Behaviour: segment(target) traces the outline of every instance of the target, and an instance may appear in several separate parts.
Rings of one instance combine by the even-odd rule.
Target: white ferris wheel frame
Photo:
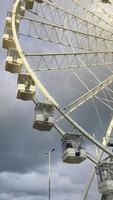
[[[100,149],[101,149],[101,153],[100,154],[96,160],[89,155],[91,154],[88,154],[88,158],[95,164],[98,164],[98,161],[101,159],[102,153],[103,152],[107,153],[108,155],[113,157],[113,153],[107,149],[106,150],[107,142],[105,141],[108,141],[110,137],[111,133],[112,132],[108,130],[112,127],[113,127],[113,118],[112,118],[109,126],[105,136],[104,136],[102,144],[98,141],[89,133],[85,130],[69,116],[60,106],[56,101],[49,93],[45,87],[43,85],[35,74],[33,70],[32,70],[20,45],[17,34],[16,29],[15,23],[16,17],[15,19],[17,7],[20,1],[21,0],[15,0],[14,5],[13,3],[12,20],[12,31],[14,40],[16,47],[17,50],[20,57],[21,58],[24,65],[26,69],[26,70],[30,75],[34,81],[36,86],[37,86],[44,96],[46,98],[52,103],[57,110],[62,116],[63,117],[74,127],[75,127],[81,131],[84,136]],[[94,176],[95,172],[93,169],[91,176],[87,185],[84,190],[82,197],[82,200],[85,200],[90,186]],[[54,126],[61,135],[64,135],[65,133],[62,129],[55,124]],[[107,139],[107,140],[105,139],[106,137]],[[104,83],[103,86],[104,88]]]

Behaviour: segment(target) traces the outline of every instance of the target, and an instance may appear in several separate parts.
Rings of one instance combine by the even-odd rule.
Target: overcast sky
[[[34,115],[34,106],[31,102],[27,102],[20,101],[16,99],[17,76],[4,71],[5,60],[6,56],[6,50],[2,49],[2,38],[4,30],[4,21],[6,17],[7,13],[11,6],[12,0],[0,0],[0,45],[0,81],[1,85],[0,90],[0,200],[48,200],[48,157],[44,153],[51,148],[55,147],[56,151],[52,153],[51,158],[51,192],[52,200],[67,200],[74,199],[79,200],[81,196],[81,193],[87,180],[91,172],[92,165],[89,161],[85,161],[80,165],[70,165],[62,163],[61,158],[61,148],[60,135],[53,129],[50,133],[40,132],[32,129],[32,123]],[[96,115],[93,116],[92,119],[88,118],[92,111],[88,109],[89,104],[84,107],[84,113],[79,110],[76,119],[78,122],[80,118],[85,118],[86,115],[86,120],[83,125],[86,129],[89,122],[88,131],[92,130],[95,131],[96,129],[98,135],[101,127],[96,126]],[[96,178],[87,200],[98,200],[100,196],[99,196],[98,192]],[[107,109],[106,114],[106,118],[103,114],[103,121],[108,124],[107,116],[111,114]],[[94,147],[93,149],[89,147],[94,154]],[[62,94],[62,90],[59,90],[59,96],[61,92]],[[102,109],[102,104],[100,108]]]

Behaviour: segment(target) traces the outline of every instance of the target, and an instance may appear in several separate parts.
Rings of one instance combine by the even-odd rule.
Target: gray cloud
[[[14,196],[18,196],[18,198],[23,197],[22,196],[26,199],[31,199],[36,197],[40,199],[46,199],[48,195],[48,175],[42,174],[35,172],[32,171],[25,174],[14,173],[10,173],[6,172],[0,173],[0,190],[2,194],[8,194],[9,196],[13,194]],[[89,173],[89,166],[87,162],[86,163],[87,168],[86,166],[85,174],[84,175],[83,166],[79,168],[78,168],[74,166],[62,164],[62,163],[55,164],[52,166],[51,181],[51,192],[52,198],[56,200],[59,199],[65,199],[69,200],[71,196],[80,199],[80,190],[81,192],[87,180],[87,178],[86,178]],[[90,193],[90,197],[94,200],[94,193]],[[94,191],[95,184],[93,185],[93,189]]]

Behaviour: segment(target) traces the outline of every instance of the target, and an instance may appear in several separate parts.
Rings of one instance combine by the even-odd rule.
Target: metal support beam
[[[81,200],[86,200],[89,190],[95,175],[95,169],[94,167],[90,176],[86,186],[85,187],[82,195]],[[103,138],[103,142],[102,142],[105,147],[106,147],[108,142],[109,142],[112,132],[113,126],[113,116],[109,125],[106,133],[104,137]],[[99,155],[97,159],[99,163],[100,159],[101,160],[103,153],[103,151],[101,151],[100,153],[99,151]],[[104,200],[103,198],[102,200]],[[108,200],[107,198],[106,200]]]

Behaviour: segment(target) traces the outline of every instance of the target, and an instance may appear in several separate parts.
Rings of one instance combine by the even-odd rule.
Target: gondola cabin
[[[31,76],[27,74],[19,74],[18,79],[17,85],[18,83],[17,90],[17,97],[18,99],[27,100],[33,100],[35,95],[35,83]]]
[[[109,147],[113,147],[113,139],[112,135],[109,139],[108,143],[107,141],[107,146]]]
[[[96,169],[96,173],[98,182],[98,188],[100,193],[105,194],[113,193],[113,160],[112,162],[110,161],[105,160],[107,161],[103,161],[97,165],[95,169]]]
[[[80,163],[87,158],[86,150],[85,150],[84,146],[84,142],[82,134],[78,131],[73,132],[75,133],[67,133],[63,136],[61,140],[62,142],[62,148],[63,152],[62,157],[63,162],[74,164],[76,164]]]
[[[41,131],[50,131],[52,128],[54,124],[54,106],[51,104],[50,103],[38,102],[35,108],[35,115],[33,124],[33,128],[36,129],[40,130]]]
[[[104,3],[107,4],[107,3],[111,4],[112,3],[108,0],[101,0],[103,4]]]
[[[109,193],[111,194],[103,194],[101,198],[101,200],[113,200],[113,193]]]
[[[5,32],[3,36],[3,48],[7,49],[11,48],[15,48],[15,44],[12,31],[10,28],[7,28],[6,27]]]
[[[109,141],[107,144],[108,147],[113,147],[113,142]]]
[[[8,52],[6,59],[6,61],[5,70],[10,72],[13,73],[20,73],[21,71],[22,65],[22,61],[18,54],[17,50],[15,49],[9,49]]]
[[[37,3],[43,3],[43,0],[37,0]]]
[[[26,6],[26,9],[32,9],[34,4],[34,0],[25,0],[26,4],[25,8]]]
[[[17,17],[19,15],[20,16],[24,16],[25,14],[25,4],[26,6],[25,1],[20,1],[18,5],[17,10],[16,9]]]
[[[6,23],[5,27],[8,28],[10,28],[11,30],[12,26],[12,12],[8,12],[7,15],[6,19]],[[16,16],[16,18],[15,22],[16,28],[19,28],[19,23],[20,21],[18,16]]]

